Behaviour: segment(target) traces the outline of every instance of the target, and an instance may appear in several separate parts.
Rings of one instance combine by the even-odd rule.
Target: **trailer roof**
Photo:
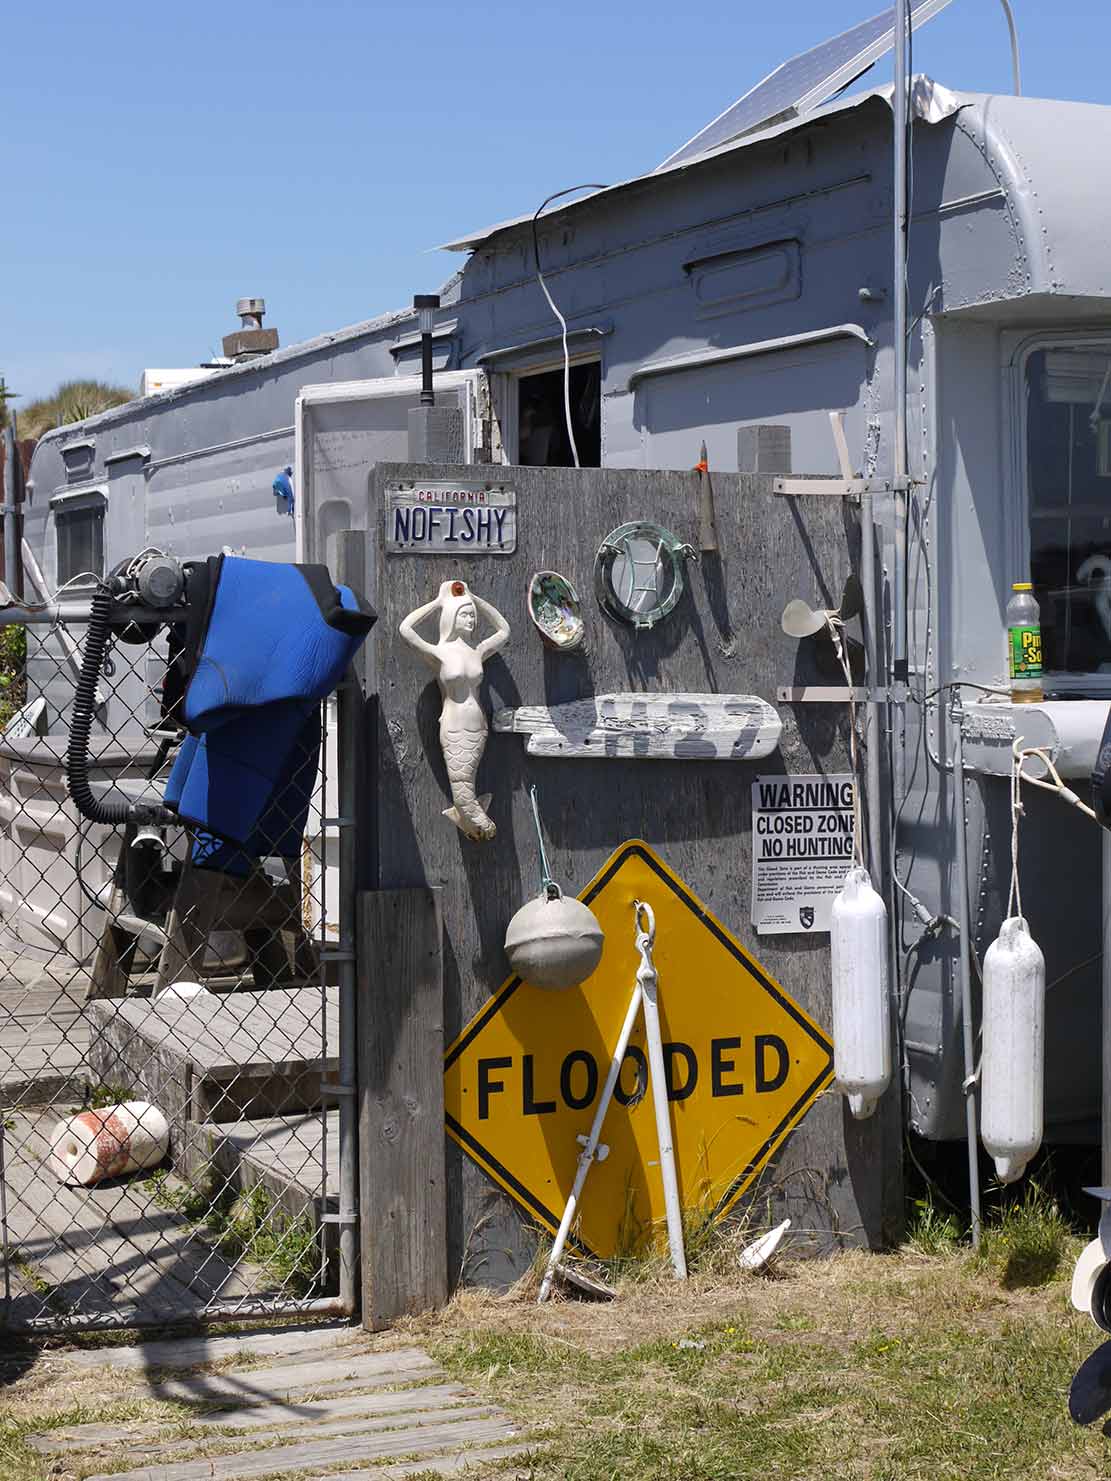
[[[568,215],[588,204],[646,182],[700,167],[710,161],[804,128],[819,120],[857,109],[878,98],[890,104],[894,85],[889,84],[844,97],[805,114],[753,132],[674,163],[666,164],[554,208],[540,218],[545,224]],[[915,116],[929,123],[939,122],[962,107],[978,101],[979,95],[955,93],[922,73],[913,78],[912,103]],[[442,244],[439,250],[471,252],[486,244],[495,236],[532,222],[533,214],[527,213],[482,228]]]

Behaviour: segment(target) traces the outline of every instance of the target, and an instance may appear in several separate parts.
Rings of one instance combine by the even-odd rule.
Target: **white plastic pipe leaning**
[[[997,1175],[1002,1183],[1017,1181],[1041,1144],[1043,1132],[1045,965],[1043,954],[1030,935],[1026,921],[1020,915],[1004,919],[997,937],[986,953],[983,966],[983,1047],[981,1093],[981,1136],[984,1147],[994,1159]]]
[[[50,1165],[60,1181],[66,1184],[89,1187],[104,1180],[158,1165],[167,1155],[169,1136],[168,1123],[163,1113],[149,1102],[133,1101],[98,1110],[86,1110],[59,1123],[51,1138]]]
[[[831,937],[832,1005],[835,1075],[838,1088],[847,1096],[853,1117],[864,1118],[871,1115],[891,1079],[892,1065],[888,972],[887,911],[881,896],[874,890],[867,870],[861,867],[852,867],[832,905]]]

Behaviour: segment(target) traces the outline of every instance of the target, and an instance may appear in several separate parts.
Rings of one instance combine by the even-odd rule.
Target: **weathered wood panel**
[[[134,1346],[69,1352],[66,1360],[81,1367],[140,1368],[149,1373],[165,1369],[190,1368],[231,1358],[267,1357],[275,1362],[283,1358],[303,1362],[303,1355],[314,1350],[342,1347],[358,1340],[362,1334],[348,1322],[316,1326],[291,1325],[270,1331],[263,1330],[228,1336],[210,1335],[145,1342]],[[416,1350],[402,1350],[389,1356],[398,1357]]]
[[[87,1012],[93,1026],[92,1067],[103,1083],[121,1086],[159,1105],[176,1128],[188,1120],[225,1122],[311,1110],[320,1104],[322,1079],[334,1066],[338,1030],[336,989],[325,990],[325,1024],[321,1025],[321,993],[319,987],[200,996],[185,1000],[173,997],[89,1003]]]
[[[546,650],[528,620],[525,594],[534,569],[558,569],[583,593],[592,593],[594,552],[609,531],[632,517],[657,520],[683,540],[698,540],[699,480],[694,473],[517,468],[518,549],[511,557],[454,559],[374,552],[374,599],[382,616],[375,635],[378,711],[376,846],[382,887],[440,886],[443,894],[445,1025],[449,1041],[508,975],[502,945],[510,914],[536,890],[537,859],[527,791],[536,782],[553,872],[566,888],[580,890],[620,842],[639,836],[650,844],[825,1030],[831,1029],[828,936],[756,937],[750,923],[751,835],[750,784],[755,774],[848,771],[847,716],[836,704],[779,706],[783,729],[778,752],[755,764],[658,760],[653,763],[531,757],[518,736],[490,733],[477,790],[490,792],[498,836],[486,845],[469,842],[440,815],[450,799],[438,735],[440,697],[427,669],[397,636],[398,622],[449,578],[461,576],[506,616],[514,631],[508,646],[486,664],[485,709],[553,706],[614,691],[748,693],[773,701],[777,685],[844,684],[835,659],[813,640],[792,640],[780,630],[781,609],[794,597],[835,609],[860,550],[855,508],[842,499],[789,499],[773,495],[768,475],[714,476],[720,551],[687,568],[686,590],[674,612],[650,632],[611,623],[592,599],[585,599],[586,646],[572,655]],[[872,1121],[854,1124],[836,1095],[823,1096],[790,1139],[767,1178],[776,1217],[791,1215],[798,1233],[825,1248],[840,1240],[878,1245],[898,1232],[902,1197],[897,1095],[892,1093]],[[531,1256],[530,1238],[505,1197],[453,1146],[448,1150],[450,1269],[487,1283],[506,1283]],[[427,468],[379,465],[371,493],[389,479],[432,477]]]
[[[316,1466],[330,1466],[346,1461],[361,1462],[406,1455],[420,1455],[442,1449],[511,1438],[517,1433],[503,1418],[489,1415],[491,1411],[474,1411],[474,1417],[399,1428],[391,1427],[375,1439],[362,1434],[246,1452],[238,1455],[220,1455],[174,1463],[159,1462],[124,1472],[117,1471],[87,1478],[92,1481],[159,1481],[231,1481],[236,1478],[268,1476],[283,1470],[302,1473]]]
[[[439,890],[417,889],[361,893],[358,905],[360,1162],[363,1322],[371,1330],[383,1329],[400,1315],[438,1308],[448,1295],[444,1135],[442,925]]]
[[[415,1349],[384,1353],[357,1353],[347,1358],[299,1364],[292,1362],[273,1367],[230,1372],[180,1374],[148,1386],[152,1398],[175,1399],[206,1406],[221,1403],[262,1403],[307,1395],[319,1396],[391,1387],[404,1383],[418,1383],[441,1375],[430,1358]]]

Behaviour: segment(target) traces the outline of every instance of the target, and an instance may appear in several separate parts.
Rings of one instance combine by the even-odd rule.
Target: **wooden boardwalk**
[[[95,1000],[87,1006],[93,1033],[92,1064],[102,1082],[126,1085],[132,1094],[158,1104],[172,1122],[182,1120],[227,1122],[311,1110],[320,1104],[322,1082],[336,1069],[338,1049],[338,990],[303,988],[204,995],[184,1001],[175,997]]]
[[[87,1063],[90,1035],[88,1017],[82,1012],[86,978],[74,974],[66,981],[54,982],[41,973],[31,986],[6,979],[0,986],[0,1106],[41,1105],[73,1095],[88,1077]]]
[[[417,1474],[488,1476],[497,1462],[499,1481],[510,1481],[516,1472],[499,1464],[527,1449],[526,1441],[507,1417],[469,1389],[450,1380],[425,1353],[416,1348],[380,1349],[366,1333],[345,1325],[151,1343],[129,1348],[107,1348],[68,1355],[75,1369],[112,1368],[110,1390],[121,1400],[145,1396],[173,1404],[153,1419],[124,1424],[85,1424],[33,1434],[29,1443],[49,1461],[52,1471],[75,1472],[92,1481],[231,1481],[294,1475],[301,1481],[391,1481]],[[123,1449],[134,1462],[130,1469],[116,1470]]]

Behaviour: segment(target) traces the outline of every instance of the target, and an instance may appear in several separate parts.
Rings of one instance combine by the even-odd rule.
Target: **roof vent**
[[[246,297],[238,300],[236,309],[241,321],[240,329],[222,338],[224,355],[236,361],[240,361],[268,353],[278,348],[279,340],[277,329],[263,329],[262,322],[265,311],[265,299],[256,297]]]

